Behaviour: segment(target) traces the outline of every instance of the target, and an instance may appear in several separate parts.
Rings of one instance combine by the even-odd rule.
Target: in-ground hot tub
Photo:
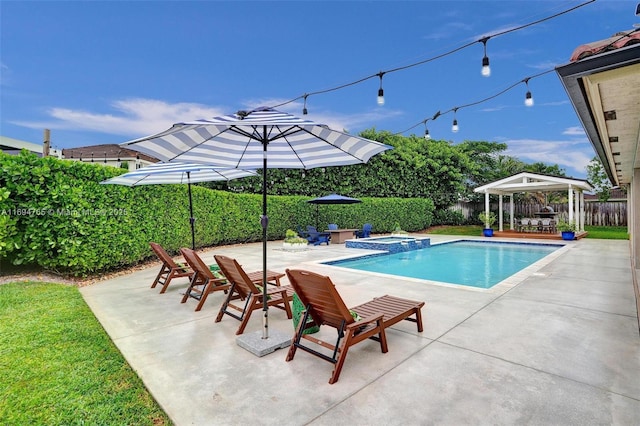
[[[430,246],[430,238],[422,237],[400,236],[383,236],[381,237],[376,237],[356,239],[350,239],[345,242],[345,247],[350,248],[354,248],[376,250],[387,251],[391,253],[395,253],[426,248]]]

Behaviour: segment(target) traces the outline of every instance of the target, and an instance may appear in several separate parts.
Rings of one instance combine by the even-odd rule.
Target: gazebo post
[[[576,190],[575,195],[574,193],[575,201],[575,207],[574,205],[575,211],[575,219],[576,231],[579,231],[580,221],[580,213],[581,209],[580,202],[580,191]]]
[[[584,191],[580,191],[580,203],[581,207],[580,214],[580,231],[583,232],[585,231],[584,224],[585,226],[585,208]]]
[[[487,191],[485,191],[485,211],[487,219],[489,217],[490,209],[489,192]],[[486,222],[485,224],[485,228],[488,228],[488,224]]]
[[[503,230],[503,195],[501,194],[499,194],[499,219],[498,217],[499,225],[499,231],[502,232]]]
[[[515,222],[514,217],[514,195],[512,192],[510,195],[509,193],[510,201],[510,230],[514,231],[514,226]]]
[[[571,185],[569,185],[568,192],[568,223],[574,223],[573,218],[574,213],[573,198],[573,189]]]

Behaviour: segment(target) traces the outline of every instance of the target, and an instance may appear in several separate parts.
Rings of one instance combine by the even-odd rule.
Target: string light
[[[386,73],[382,72],[381,72],[377,74],[379,76],[380,80],[380,87],[378,91],[377,100],[377,104],[382,107],[385,103],[384,95],[384,91],[382,87],[382,83],[383,75]]]
[[[439,55],[407,65],[376,73],[345,84],[321,90],[310,92],[281,103],[270,106],[275,109],[296,101],[300,99],[304,99],[306,105],[306,98],[311,95],[323,94],[339,90],[359,84],[376,76],[380,78],[380,86],[378,93],[377,101],[379,105],[384,105],[384,92],[382,86],[382,78],[384,74],[403,70],[428,63],[455,53],[473,45],[478,42],[482,42],[484,49],[484,56],[482,62],[482,75],[489,77],[490,73],[489,59],[486,53],[486,44],[489,39],[504,35],[513,32],[550,20],[578,9],[595,2],[597,0],[587,0],[587,1],[560,12],[520,26],[511,28],[485,37],[479,40],[471,42]],[[410,130],[417,126],[415,125],[406,130]],[[465,106],[475,105],[477,103],[473,103]],[[482,101],[493,98],[499,94]]]
[[[459,129],[458,124],[456,117],[456,112],[457,114],[458,107],[456,107],[453,109],[454,113],[454,117],[452,125],[452,129],[451,129],[453,133],[457,133]]]
[[[429,131],[427,127],[427,123],[429,120],[433,121],[437,119],[441,114],[440,111],[437,111],[434,115],[433,117],[427,118],[423,121],[423,122],[425,126],[425,132],[424,136],[425,140],[430,140],[431,138]]]
[[[439,115],[446,114],[450,112],[454,112],[454,115],[457,111],[457,110],[473,106],[484,103],[497,97],[507,92],[522,83],[534,78],[536,78],[555,71],[553,68],[529,77],[528,77],[513,84],[497,93],[480,100],[466,104],[454,107],[441,114],[439,110],[430,120],[435,120]],[[423,120],[419,122],[404,130],[399,132],[393,133],[394,135],[403,134],[413,129],[419,125],[426,122]],[[457,125],[457,121],[458,120],[454,119],[454,125]]]
[[[306,94],[305,93],[304,98],[303,115],[307,115],[308,113],[307,107],[306,105],[308,94]]]
[[[532,95],[529,89],[528,83],[530,78],[526,78],[522,81],[526,84],[527,90],[525,97],[525,101],[524,102],[527,107],[530,107],[534,105],[534,101],[532,97]]]
[[[482,60],[482,67],[481,72],[482,76],[487,77],[491,76],[491,71],[489,63],[489,59],[486,52],[486,44],[490,37],[486,36],[478,41],[483,43],[484,52],[484,56]]]

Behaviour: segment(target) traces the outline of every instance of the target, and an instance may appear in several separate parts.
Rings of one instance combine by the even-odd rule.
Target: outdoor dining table
[[[353,233],[358,229],[336,229],[332,230],[324,230],[331,234],[331,243],[344,243],[348,239],[353,238]]]

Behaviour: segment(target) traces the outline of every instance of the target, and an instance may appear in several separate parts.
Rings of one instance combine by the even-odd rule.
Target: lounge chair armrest
[[[360,320],[355,322],[348,325],[347,324],[347,329],[354,328],[359,328],[366,324],[373,323],[373,322],[382,321],[383,316],[382,312],[378,314],[373,314],[366,317],[361,318]]]

